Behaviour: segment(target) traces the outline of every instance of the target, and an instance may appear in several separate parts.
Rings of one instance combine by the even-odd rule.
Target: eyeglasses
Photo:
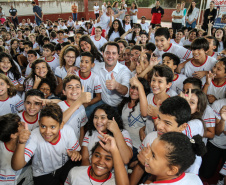
[[[217,56],[224,57],[226,57],[226,55],[222,53],[218,53]]]

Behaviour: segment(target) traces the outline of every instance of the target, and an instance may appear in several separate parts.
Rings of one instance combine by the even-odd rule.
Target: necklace
[[[90,174],[92,169],[92,167],[89,172],[89,180],[92,185],[94,184],[92,183],[90,178],[91,174]],[[109,175],[107,179],[100,185],[102,185],[107,181],[110,175],[110,172]]]

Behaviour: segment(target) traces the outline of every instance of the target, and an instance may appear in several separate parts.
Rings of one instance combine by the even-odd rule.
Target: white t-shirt
[[[192,42],[193,41],[191,41],[188,39],[187,39],[183,41],[183,46],[188,45],[190,46]]]
[[[51,69],[53,72],[54,74],[55,72],[56,67],[60,66],[59,59],[55,57],[52,57],[54,58],[50,61],[47,61],[46,58],[43,58],[49,65]]]
[[[132,113],[132,108],[129,107],[127,102],[122,109],[122,116],[121,116],[123,121],[124,127],[129,133],[131,137],[133,144],[134,147],[138,149],[141,143],[139,135],[139,131],[144,125],[145,127],[146,118],[142,117],[141,114],[140,110],[140,106],[139,101],[138,103],[135,107],[133,112]]]
[[[183,16],[183,10],[182,10],[178,12],[176,11],[178,10],[176,10],[172,12],[172,16]],[[180,19],[176,19],[172,18],[172,22],[175,23],[182,23],[182,18]]]
[[[149,32],[149,27],[150,27],[149,23],[145,22],[144,24],[140,23],[142,30],[145,30],[148,34]]]
[[[156,56],[162,60],[162,56],[165,52],[170,53],[172,53],[178,56],[181,60],[182,61],[184,61],[188,59],[193,57],[192,52],[189,50],[183,47],[176,44],[173,44],[171,43],[169,48],[167,50],[163,50],[161,51],[157,49],[159,48],[156,48],[155,52],[154,50],[154,54],[156,54]]]
[[[110,21],[110,16],[107,15],[106,12],[103,12],[103,14],[100,18],[100,22],[95,25],[95,27],[100,26],[102,27],[102,29],[107,31],[109,29],[109,25],[108,25]],[[114,18],[112,15],[112,23],[114,19]]]
[[[178,41],[177,43],[175,39],[170,39],[170,43],[176,44],[180,46],[183,46],[183,44],[181,40],[180,40],[179,44]]]
[[[86,92],[90,92],[92,96],[91,98],[93,99],[94,93],[101,93],[102,91],[102,90],[99,77],[96,73],[92,72],[90,72],[90,74],[86,79],[81,77],[80,72],[80,70],[75,72],[78,77],[79,75],[82,84],[84,87],[84,91]]]
[[[224,48],[224,46],[222,41],[219,42],[218,50],[219,54]]]
[[[71,21],[68,20],[67,22],[67,26],[73,27],[73,26],[75,23],[73,20]]]
[[[134,22],[132,23],[137,23],[137,18],[138,20],[137,15],[132,15],[131,17],[130,15],[130,19]],[[133,13],[138,12],[138,9],[132,9],[134,10],[130,9],[129,11],[131,11]]]
[[[219,135],[215,135],[213,139],[209,139],[210,142],[217,147],[222,149],[226,149],[226,134],[222,133],[218,136]],[[215,101],[212,105],[212,107],[215,113],[216,117],[216,118],[220,120],[221,118],[220,114],[220,110],[225,104],[226,106],[226,99],[224,99],[226,98]],[[226,131],[226,125],[225,123],[224,131]]]
[[[80,128],[84,126],[87,122],[88,119],[87,118],[84,106],[82,104],[72,115],[68,121],[67,120],[66,125],[70,125],[73,129],[77,139],[81,138],[80,137]],[[67,102],[66,100],[64,101],[62,101],[57,104],[61,107],[61,108],[63,112],[67,110],[70,106]]]
[[[189,22],[194,21],[192,20],[196,19],[196,22],[199,14],[199,9],[195,7],[192,12],[188,17],[186,13],[186,20],[187,18]]]
[[[86,185],[90,184],[95,185],[103,185],[101,184],[108,185],[115,185],[115,179],[114,175],[110,172],[110,174],[108,178],[104,180],[99,180],[95,179],[92,177],[90,175],[91,166],[78,166],[80,167],[75,167],[71,169],[65,182],[64,185],[82,185],[80,184]]]
[[[203,184],[198,175],[187,173],[183,173],[183,174],[175,179],[170,180],[158,181],[148,184],[151,185],[156,185],[154,184],[163,185],[203,185]],[[139,184],[142,185],[149,185],[147,184]]]
[[[94,44],[97,48],[99,51],[100,49],[107,41],[104,37],[100,36],[102,37],[98,40],[95,39],[95,35],[94,35],[90,36],[90,37]]]
[[[18,113],[18,115],[21,119],[21,122],[26,122],[28,126],[28,129],[31,131],[38,127],[39,127],[39,122],[38,124],[39,116],[41,114],[38,113],[35,121],[33,122],[31,122],[27,121],[24,114],[25,114],[25,111]]]
[[[116,32],[114,30],[110,36],[109,41],[114,41],[115,38],[119,38],[120,36],[119,32]]]
[[[210,84],[207,91],[207,95],[213,95],[218,99],[220,99],[225,98],[226,88],[226,80],[225,83],[220,86],[216,85],[213,80]]]
[[[22,75],[19,79],[15,79],[14,74],[10,71],[7,72],[7,77],[10,79],[14,86],[15,86],[19,84],[23,84],[23,83],[25,79]]]
[[[15,96],[11,97],[9,97],[5,100],[1,100],[0,103],[0,116],[10,113],[16,114],[21,111],[24,110],[24,103],[22,99],[21,99],[19,95],[16,94]]]
[[[71,127],[67,125],[63,125],[65,126],[59,131],[59,138],[56,143],[50,143],[44,140],[44,139],[40,133],[40,132],[39,128],[34,129],[31,133],[30,137],[26,144],[25,149],[25,161],[28,162],[31,158],[33,156],[32,164],[33,174],[34,177],[45,175],[51,173],[60,168],[67,162],[69,158],[67,154],[67,150],[73,150],[80,151],[80,147],[79,142],[76,137]]]
[[[62,66],[58,66],[57,68],[56,66],[55,72],[55,76],[61,78],[62,80],[67,76],[67,72],[65,68],[65,66],[60,67]]]
[[[94,6],[94,14],[98,14],[99,12],[99,6]]]
[[[217,62],[214,58],[207,56],[206,57],[206,61],[200,66],[196,66],[193,64],[193,60],[190,61],[185,64],[184,70],[184,74],[188,77],[193,77],[192,73],[193,74],[196,71],[208,71],[212,70],[212,69],[216,63]],[[203,84],[204,84],[206,80],[206,77],[205,76],[201,79],[202,83]]]
[[[25,78],[30,74],[32,70],[31,69],[31,65],[33,64],[28,63],[27,67],[26,68],[25,74]]]
[[[177,78],[173,80],[172,84],[170,88],[170,89],[174,90],[177,94],[181,94],[179,93],[183,91],[183,82],[187,77],[185,75],[181,74],[176,74],[177,76]]]
[[[100,141],[100,138],[99,140],[98,136],[102,136],[95,130],[91,132],[93,133],[91,134],[93,135],[89,136],[89,131],[87,131],[85,135],[83,140],[82,145],[83,146],[87,147],[89,152],[89,156],[91,157],[91,151],[93,147],[94,147],[96,143]],[[132,148],[133,144],[132,146],[132,141],[130,137],[129,132],[123,129],[121,132],[125,141],[128,146]]]
[[[225,162],[222,168],[219,173],[223,175],[224,176],[226,176],[226,162]]]
[[[13,155],[13,151],[9,150],[5,144],[1,140],[0,142],[0,176],[0,184],[5,185],[16,185],[17,183],[17,179],[20,174],[22,170],[16,171],[13,170],[11,166],[11,160]]]

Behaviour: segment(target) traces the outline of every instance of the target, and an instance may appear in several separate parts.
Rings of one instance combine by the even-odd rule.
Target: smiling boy
[[[154,53],[157,57],[161,59],[162,58],[162,54],[166,52],[175,54],[176,55],[183,61],[193,57],[191,51],[188,50],[181,46],[174,44],[170,43],[170,34],[168,30],[168,28],[160,28],[156,30],[155,35],[155,41],[156,49],[154,52]]]
[[[12,167],[14,170],[18,170],[24,167],[33,156],[32,165],[33,171],[33,175],[34,183],[38,185],[59,184],[64,182],[67,176],[67,173],[74,165],[72,161],[76,161],[81,160],[81,156],[79,152],[80,148],[79,143],[73,131],[70,126],[63,126],[62,122],[63,120],[63,114],[60,108],[57,104],[49,104],[41,111],[40,115],[39,124],[39,128],[37,128],[31,132],[28,129],[27,123],[25,124],[25,128],[19,133],[19,137],[17,146],[12,158]],[[71,160],[68,160],[70,156]]]

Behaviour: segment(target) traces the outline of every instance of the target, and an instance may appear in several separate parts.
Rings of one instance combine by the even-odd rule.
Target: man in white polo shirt
[[[121,64],[118,62],[119,54],[119,45],[115,42],[107,42],[105,46],[103,55],[104,61],[104,63],[101,63],[98,67],[99,74],[102,90],[102,100],[107,104],[116,108],[121,101],[123,97],[123,96],[128,95],[129,86],[129,82],[132,75],[130,71],[126,66]]]

